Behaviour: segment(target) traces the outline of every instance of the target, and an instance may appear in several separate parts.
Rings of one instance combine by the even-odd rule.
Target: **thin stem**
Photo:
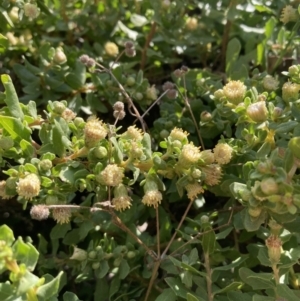
[[[234,211],[232,207],[231,212],[231,213],[227,223],[223,225],[207,231],[203,232],[201,232],[196,235],[190,240],[182,245],[172,252],[169,256],[173,256],[181,249],[190,244],[195,240],[202,236],[203,235],[212,231],[220,230],[221,229],[228,226],[231,222],[231,221],[233,214]]]
[[[170,90],[165,90],[163,94],[162,93],[158,99],[157,97],[157,100],[151,104],[151,105],[144,113],[141,117],[142,118],[144,118],[146,114],[150,111],[157,102]]]
[[[160,251],[161,253],[160,246],[160,231],[159,216],[159,210],[157,206],[156,211],[156,223],[157,239],[157,255],[159,259],[160,257]]]
[[[123,50],[117,57],[110,67],[109,71],[111,72],[111,71],[116,63],[118,62],[121,57],[125,52],[125,50]]]
[[[194,115],[188,100],[187,94],[186,83],[185,77],[183,74],[183,80],[185,92],[184,92],[185,94],[184,97],[178,88],[177,86],[177,89],[178,91],[181,95],[184,101],[186,106],[188,109],[191,116],[196,129],[199,140],[200,143],[203,150],[205,150],[205,148],[203,140],[201,135],[200,130],[197,123]]]
[[[275,264],[271,266],[273,267],[272,268],[273,272],[276,285],[280,284],[279,283],[279,278],[280,280],[279,273],[279,269],[278,269],[276,264]]]
[[[212,271],[210,265],[209,253],[204,253],[204,263],[206,271],[206,277],[207,287],[208,301],[213,301],[212,284]]]
[[[156,22],[152,22],[151,28],[149,33],[146,39],[142,52],[142,56],[140,65],[140,69],[143,70],[145,66],[147,57],[147,50],[154,35],[156,31],[157,24]]]
[[[181,227],[193,203],[193,201],[190,201],[190,202],[187,207],[179,223],[177,228],[174,233],[167,246],[162,254],[161,258],[164,258],[169,249],[171,245],[175,239],[177,234],[177,232]]]
[[[161,262],[159,259],[155,264],[153,268],[151,278],[149,282],[148,288],[146,293],[144,301],[147,301],[151,292],[154,282],[157,276],[157,272],[159,268]]]

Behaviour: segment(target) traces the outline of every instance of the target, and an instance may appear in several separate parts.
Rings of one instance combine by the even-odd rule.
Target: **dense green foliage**
[[[53,0],[21,1],[3,0],[0,4],[0,62],[1,82],[0,103],[0,163],[2,171],[0,185],[0,225],[0,301],[74,301],[78,300],[161,301],[165,300],[210,301],[265,301],[300,300],[299,244],[300,204],[300,111],[299,18],[298,1],[241,1],[97,0],[65,1]]]

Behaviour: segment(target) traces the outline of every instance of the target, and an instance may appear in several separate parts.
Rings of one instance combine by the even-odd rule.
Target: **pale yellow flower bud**
[[[282,242],[280,238],[276,236],[272,235],[270,235],[270,236],[266,241],[266,245],[268,249],[268,252],[269,258],[272,264],[278,264],[280,260],[281,254],[281,250]]]
[[[147,191],[143,197],[142,202],[144,205],[149,206],[154,206],[152,207],[157,208],[159,204],[160,204],[162,199],[162,195],[160,191],[156,190],[149,190],[151,191]]]
[[[255,122],[263,122],[267,120],[268,116],[268,109],[267,109],[265,101],[259,101],[248,106],[247,111],[246,109],[248,117]]]
[[[282,13],[280,19],[280,21],[286,24],[290,22],[296,22],[299,17],[299,13],[298,15],[297,10],[290,5],[288,5],[283,8]]]
[[[114,188],[114,197],[112,200],[112,205],[113,205],[115,210],[118,211],[122,211],[127,209],[131,207],[131,199],[128,195],[128,193],[126,187],[122,184],[121,184]]]
[[[217,164],[212,164],[201,168],[205,175],[205,177],[204,181],[207,185],[212,186],[219,184],[220,181],[222,177],[222,171],[221,167]]]
[[[76,114],[76,113],[71,110],[72,109],[66,108],[61,115],[61,117],[67,121],[67,122],[71,122],[74,118],[75,120]]]
[[[233,148],[226,143],[220,143],[216,145],[214,149],[214,156],[215,160],[218,164],[223,165],[229,163],[232,157]]]
[[[189,135],[185,130],[184,132],[181,128],[177,128],[175,127],[171,132],[169,136],[170,136],[170,139],[171,137],[173,141],[177,140],[181,142],[186,141],[187,141],[187,136]]]
[[[142,140],[143,136],[143,134],[141,130],[136,128],[135,125],[133,126],[128,127],[126,132],[122,134],[123,137],[135,140],[137,141]]]
[[[189,167],[192,164],[194,164],[198,162],[201,157],[199,147],[194,146],[192,143],[190,143],[183,146],[181,154],[180,154],[178,162],[183,166]]]
[[[300,86],[299,84],[297,84],[290,82],[286,82],[282,87],[282,97],[284,101],[288,103],[288,102],[298,100],[298,98]]]
[[[117,186],[122,183],[122,182],[124,175],[124,170],[115,164],[110,164],[105,167],[105,169],[100,173],[101,174],[96,176],[96,180],[102,184],[109,186]]]
[[[110,56],[114,57],[118,55],[119,51],[118,47],[115,43],[111,42],[107,42],[104,47],[106,53]]]
[[[190,18],[187,18],[185,27],[187,27],[185,28],[191,31],[196,30],[198,26],[198,21],[197,19],[193,17],[188,17]]]
[[[40,189],[40,181],[38,176],[34,174],[30,174],[23,178],[19,179],[19,181],[17,185],[17,191],[18,195],[28,200],[30,200],[35,197],[39,195]]]
[[[242,82],[238,80],[239,81],[230,81],[223,87],[223,91],[224,95],[230,103],[237,105],[243,101],[246,91],[246,87]]]
[[[268,75],[264,77],[263,82],[263,86],[265,90],[269,91],[273,91],[277,90],[279,83],[279,81],[275,79],[275,78],[270,75]]]
[[[89,120],[88,120],[85,126],[84,132],[85,136],[85,143],[87,147],[92,147],[98,144],[98,142],[105,138],[107,134],[107,131],[102,122],[97,119],[91,119]]]

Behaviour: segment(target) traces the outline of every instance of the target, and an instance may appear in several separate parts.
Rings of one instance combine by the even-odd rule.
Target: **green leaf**
[[[124,259],[123,258],[119,267],[119,278],[121,279],[125,279],[129,273],[130,271],[130,266],[128,264],[127,260]]]
[[[268,252],[266,247],[262,248],[260,248],[258,254],[257,259],[258,257],[258,259],[262,265],[271,267],[272,265],[270,261],[268,256]]]
[[[24,275],[22,275],[22,276],[18,283],[17,290],[16,294],[19,295],[26,293],[28,290],[30,288],[36,285],[40,280],[38,277],[26,270]]]
[[[109,295],[109,300],[112,301],[115,299],[112,299],[113,295],[114,295],[119,291],[120,285],[120,279],[117,277],[115,277],[112,281],[110,286]]]
[[[189,301],[204,301],[206,300],[200,297],[197,297],[189,293],[188,293],[186,297],[187,297],[186,300]]]
[[[15,298],[15,287],[9,283],[8,282],[6,283],[0,283],[0,300],[4,300],[3,301],[9,300],[9,297],[12,297]],[[14,301],[11,298],[10,299],[12,300],[10,301]]]
[[[62,142],[62,134],[60,130],[57,126],[54,126],[53,129],[52,134],[53,144],[53,148],[57,156],[58,155],[60,157],[64,157],[65,153],[65,148]]]
[[[28,243],[25,243],[21,237],[19,237],[17,241],[14,244],[12,248],[15,257],[18,262],[24,263],[29,271],[33,271],[35,267],[38,260],[39,254],[39,253],[32,244]]]
[[[35,157],[34,156],[35,152],[35,148],[33,147],[31,143],[23,139],[20,142],[20,146],[23,152],[24,156],[28,157],[29,158]]]
[[[243,281],[247,284],[251,286],[254,290],[263,289],[269,289],[267,288],[273,289],[275,288],[275,284],[273,280],[272,281],[273,275],[270,273],[255,273],[250,270],[250,269],[243,267],[239,269],[239,274],[242,280]]]
[[[280,297],[289,301],[299,301],[299,297],[295,295],[295,294],[292,289],[290,289],[287,285],[283,284],[278,284],[276,288],[276,291],[278,295],[278,297]]]
[[[21,109],[18,97],[10,76],[6,74],[2,74],[1,76],[1,80],[3,85],[5,89],[6,100],[5,101],[12,116],[18,118],[22,121],[23,121],[24,117],[23,111]]]
[[[71,230],[71,225],[69,224],[56,224],[52,229],[50,233],[50,237],[51,239],[55,239],[64,238],[67,232]]]
[[[110,268],[108,263],[107,260],[103,260],[100,262],[100,266],[99,268],[96,272],[95,274],[97,278],[101,279],[101,278],[105,277],[108,272],[109,272]]]
[[[240,213],[240,214],[242,218],[245,229],[250,232],[255,231],[257,231],[260,227],[265,221],[266,216],[264,212],[263,212],[256,218],[251,217],[249,214],[247,209],[245,207]]]
[[[164,289],[162,293],[163,294],[161,294],[154,300],[157,301],[165,301],[169,300],[176,301],[177,299],[176,295],[171,288],[167,288],[169,289]],[[202,301],[201,299],[200,301]]]
[[[0,124],[2,127],[4,129],[9,133],[12,139],[17,141],[18,143],[23,139],[27,141],[31,141],[30,138],[30,133],[29,129],[25,128],[21,121],[18,119],[13,117],[7,116],[0,116]]]
[[[219,290],[213,292],[214,295],[220,294],[231,291],[234,291],[242,287],[243,283],[241,282],[233,282],[231,283],[225,287]]]
[[[198,251],[196,248],[193,248],[190,253],[189,256],[189,264],[193,265],[194,264],[196,263],[199,258]]]
[[[57,277],[53,279],[49,282],[37,288],[37,295],[41,301],[45,301],[49,300],[52,296],[56,296],[58,293],[62,280],[63,280],[64,272],[60,272]]]
[[[239,266],[245,261],[248,259],[249,255],[241,255],[243,256],[239,257],[230,264],[223,266],[221,266],[213,268],[213,271],[224,271],[233,269]]]
[[[151,138],[149,134],[147,133],[145,133],[143,138],[141,142],[144,148],[144,152],[147,158],[147,159],[151,158],[152,154],[151,143]]]
[[[240,41],[236,38],[234,38],[230,40],[227,46],[226,55],[226,73],[230,78],[230,74],[234,71],[234,67],[240,53],[241,49],[241,45]]]
[[[274,301],[274,297],[263,296],[261,295],[254,295],[252,299],[252,301]],[[239,300],[241,300],[240,298]]]
[[[9,45],[8,39],[4,36],[1,34],[0,35],[0,50],[3,50],[5,51],[6,49]],[[0,51],[2,52],[4,51]]]
[[[247,301],[253,301],[251,297],[252,296],[246,293],[243,293],[239,291],[230,291],[232,292],[228,292],[227,295],[228,301],[242,301],[240,300]]]
[[[13,232],[7,225],[4,225],[0,226],[0,241],[5,241],[8,246],[12,245],[12,244],[15,240]]]
[[[188,292],[189,292],[184,286],[179,279],[177,279],[172,277],[168,277],[164,279],[166,282],[176,295],[180,297],[185,299]]]
[[[202,245],[204,253],[208,254],[212,254],[215,248],[216,238],[215,233],[210,226],[208,227],[206,227],[203,229],[204,233],[202,237]]]
[[[110,140],[113,144],[115,148],[115,156],[114,156],[116,163],[121,163],[123,159],[123,154],[115,137],[111,137]]]
[[[74,293],[70,292],[65,292],[63,296],[63,301],[80,301],[80,300]]]

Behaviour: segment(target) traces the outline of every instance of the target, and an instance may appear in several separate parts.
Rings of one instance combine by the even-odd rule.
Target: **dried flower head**
[[[86,67],[91,68],[95,66],[96,64],[95,60],[93,58],[89,58],[86,63],[85,62]]]
[[[263,82],[263,86],[265,90],[269,91],[273,91],[277,90],[279,83],[279,81],[275,79],[275,78],[270,75],[268,75],[264,77]]]
[[[134,57],[136,54],[136,52],[134,48],[125,48],[125,53],[127,57]]]
[[[40,189],[40,180],[38,176],[34,174],[30,174],[23,178],[19,179],[19,181],[17,185],[17,191],[18,195],[28,200],[30,200],[35,197],[39,195]]]
[[[182,151],[179,157],[179,164],[182,164],[180,165],[188,167],[192,164],[194,164],[198,162],[201,157],[200,154],[200,148],[193,145],[193,143],[190,143],[183,146]]]
[[[175,127],[171,132],[169,136],[170,136],[170,137],[173,141],[178,140],[181,142],[186,141],[187,141],[187,136],[190,134],[185,131],[184,131],[180,128]]]
[[[124,118],[126,115],[125,111],[114,111],[113,114],[114,118],[120,120],[124,119]]]
[[[130,49],[134,48],[134,43],[132,41],[129,41],[125,42],[125,46],[124,44],[125,48]]]
[[[105,138],[107,134],[107,131],[102,122],[97,119],[93,118],[89,120],[88,120],[85,126],[84,132],[85,136],[85,143],[87,147],[92,147],[98,144],[98,142]]]
[[[266,240],[266,245],[268,249],[268,252],[269,258],[272,264],[278,264],[280,260],[281,254],[281,252],[282,240],[278,237],[274,235],[270,235]]]
[[[126,132],[125,133],[124,132],[122,136],[138,141],[142,140],[143,136],[143,134],[141,130],[137,128],[136,127],[135,125],[133,126],[128,127]]]
[[[120,101],[118,101],[113,105],[113,109],[116,111],[123,111],[124,109],[124,103]]]
[[[104,47],[106,53],[110,56],[114,57],[118,55],[119,51],[118,46],[113,42],[107,42]]]
[[[35,19],[39,14],[40,13],[40,9],[38,8],[36,4],[29,3],[25,3],[23,8],[24,10],[24,14],[27,18],[28,17],[32,19]]]
[[[238,80],[239,81],[229,81],[223,88],[223,92],[229,102],[233,104],[237,105],[243,101],[246,91],[246,87],[242,82]]]
[[[286,24],[290,22],[296,22],[299,17],[299,16],[296,9],[291,6],[292,5],[288,5],[284,7],[281,14],[280,21]]]
[[[161,205],[162,196],[161,192],[157,190],[148,190],[150,191],[146,191],[146,192],[142,199],[142,203],[147,206],[154,206],[152,207],[157,208],[160,203]]]
[[[115,164],[110,164],[105,167],[105,169],[100,173],[101,174],[96,176],[96,180],[101,183],[108,186],[117,186],[122,183],[122,182],[124,175],[124,171],[122,168]]]
[[[203,173],[205,174],[205,178],[204,181],[207,185],[212,186],[219,184],[222,177],[222,171],[221,167],[217,164],[210,164],[210,165],[203,167],[202,168]]]
[[[49,217],[50,213],[49,208],[47,206],[43,205],[35,205],[31,207],[30,214],[32,218],[33,219],[41,221],[41,220],[45,220]]]
[[[67,108],[66,108],[61,115],[61,117],[67,121],[67,122],[71,122],[74,118],[75,120],[76,114],[77,113],[74,113],[71,109]]]
[[[0,182],[0,198],[5,199],[9,199],[13,197],[14,196],[8,195],[7,196],[6,189],[7,185],[6,184],[6,180],[5,182],[4,180]]]
[[[188,198],[192,201],[194,201],[197,197],[200,194],[204,193],[204,190],[200,183],[196,182],[196,183],[186,185],[185,188],[187,191]]]
[[[208,122],[212,120],[212,115],[211,113],[207,111],[203,111],[200,116],[201,121],[204,122]]]
[[[84,54],[80,56],[79,59],[81,63],[86,64],[90,58],[88,55]]]
[[[178,91],[175,89],[169,89],[171,90],[167,91],[166,96],[170,99],[176,99],[178,95]]]
[[[284,101],[288,103],[288,102],[297,100],[298,98],[299,93],[300,85],[295,83],[290,82],[286,82],[282,87],[282,97]]]
[[[66,207],[67,208],[53,208],[52,211],[52,216],[55,221],[60,224],[69,223],[72,215],[71,209]]]
[[[229,163],[232,157],[233,148],[230,146],[226,143],[218,143],[213,150],[214,152],[214,156],[215,160],[218,164],[223,165]]]
[[[164,83],[162,87],[163,92],[164,91],[168,90],[173,89],[175,88],[175,84],[171,82],[168,81]]]

